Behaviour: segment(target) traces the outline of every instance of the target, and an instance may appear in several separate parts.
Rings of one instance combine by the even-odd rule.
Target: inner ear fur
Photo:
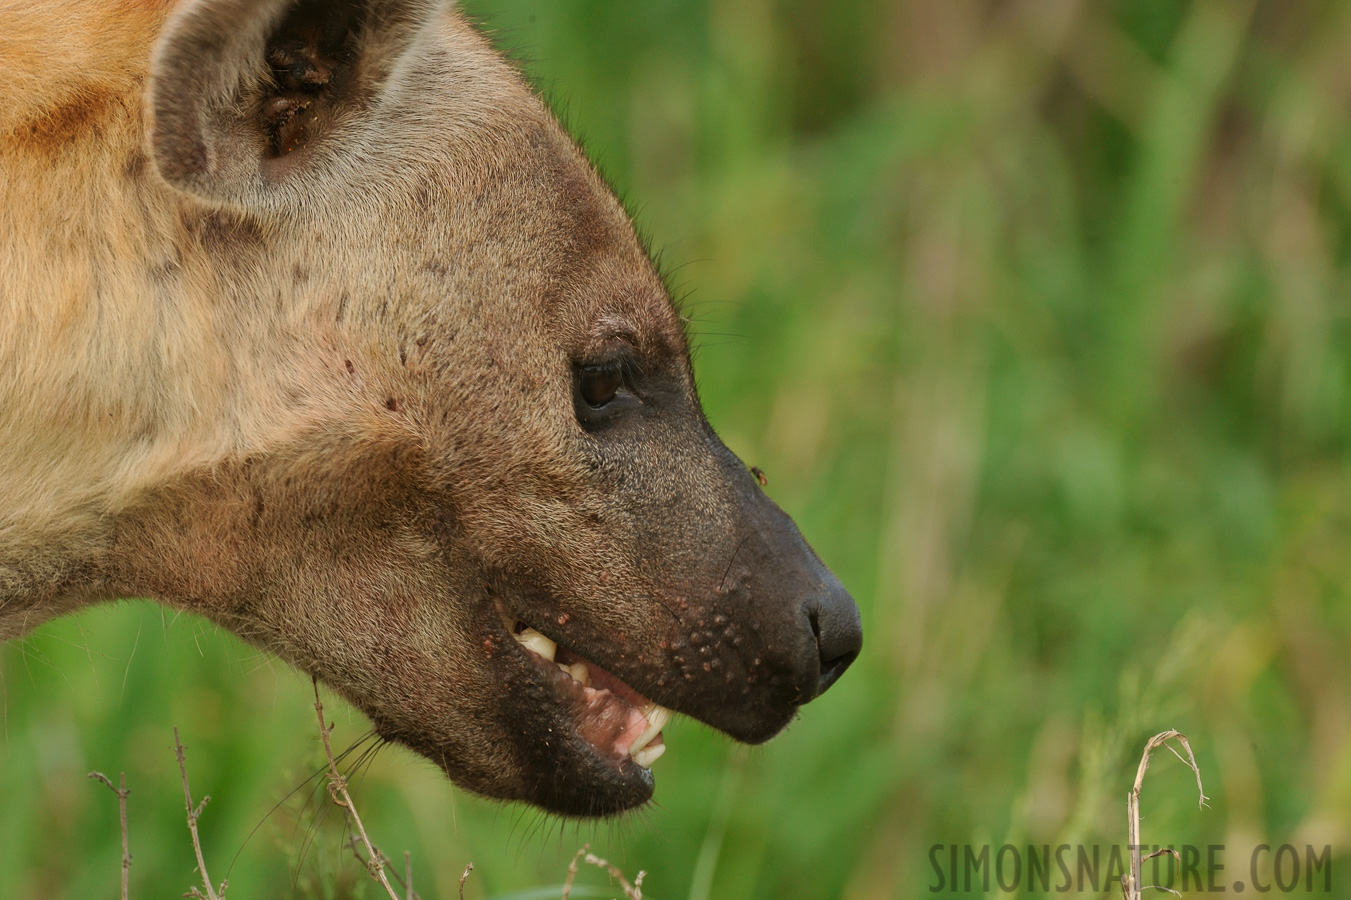
[[[283,204],[300,192],[312,194],[327,165],[341,160],[345,148],[373,112],[389,74],[438,4],[403,0],[187,0],[170,16],[152,57],[148,107],[151,152],[159,172],[169,183],[207,200],[248,209]]]
[[[266,139],[265,152],[274,159],[303,148],[324,129],[344,100],[351,102],[361,36],[365,30],[368,6],[350,3],[332,3],[310,0],[293,6],[266,41],[264,55],[269,77],[264,81],[257,126]]]

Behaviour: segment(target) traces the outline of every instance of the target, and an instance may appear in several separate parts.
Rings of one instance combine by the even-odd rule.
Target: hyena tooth
[[[652,747],[646,747],[633,754],[634,761],[640,766],[644,768],[650,768],[655,761],[665,752],[667,745],[665,743]]]
[[[527,628],[514,637],[521,644],[549,661],[553,661],[556,653],[557,645],[550,639],[532,628]]]
[[[574,680],[585,686],[590,686],[591,680],[586,664],[579,661],[565,668]]]
[[[644,750],[647,746],[662,730],[672,717],[673,713],[669,709],[655,704],[652,704],[643,708],[642,713],[648,723],[648,727],[642,734],[630,747],[630,755],[637,759],[639,752]]]
[[[589,673],[586,668],[585,663],[579,661],[570,665],[555,662],[559,669],[569,675],[573,680],[578,682],[584,686],[590,686],[590,678]]]

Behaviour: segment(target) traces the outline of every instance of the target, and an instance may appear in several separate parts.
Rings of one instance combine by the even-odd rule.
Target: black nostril
[[[862,638],[857,608],[849,595],[833,576],[829,576],[824,595],[807,604],[806,609],[808,622],[813,636],[818,663],[816,690],[798,702],[806,702],[818,696],[832,686],[852,663],[861,650]]]
[[[828,660],[822,659],[818,687],[818,695],[831,687],[858,656],[859,650],[855,649],[840,654]]]

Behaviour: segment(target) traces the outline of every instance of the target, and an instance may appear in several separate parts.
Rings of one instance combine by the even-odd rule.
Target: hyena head
[[[569,816],[609,815],[648,801],[670,712],[688,715],[745,742],[766,741],[839,677],[861,648],[856,605],[703,417],[681,319],[620,205],[524,81],[445,3],[404,0],[188,0],[170,12],[150,60],[145,98],[146,166],[128,175],[178,220],[174,265],[157,277],[204,309],[230,351],[217,366],[228,449],[151,487],[119,513],[106,564],[109,588],[199,612],[314,675],[369,715],[380,734],[434,760],[457,784],[490,797],[523,800]]]

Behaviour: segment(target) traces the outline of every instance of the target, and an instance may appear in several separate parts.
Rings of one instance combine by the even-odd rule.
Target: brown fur
[[[465,787],[574,814],[605,814],[646,800],[652,785],[644,769],[598,759],[571,731],[573,712],[503,629],[499,611],[525,620],[656,700],[751,741],[769,737],[857,653],[857,616],[848,597],[707,426],[697,405],[680,321],[620,206],[524,82],[459,18],[438,3],[192,0],[175,7],[130,1],[0,7],[0,559],[0,639],[100,599],[142,595],[210,618],[321,678],[369,714],[382,734],[432,757]],[[633,409],[590,424],[574,404],[579,367],[617,353],[632,361]]]

